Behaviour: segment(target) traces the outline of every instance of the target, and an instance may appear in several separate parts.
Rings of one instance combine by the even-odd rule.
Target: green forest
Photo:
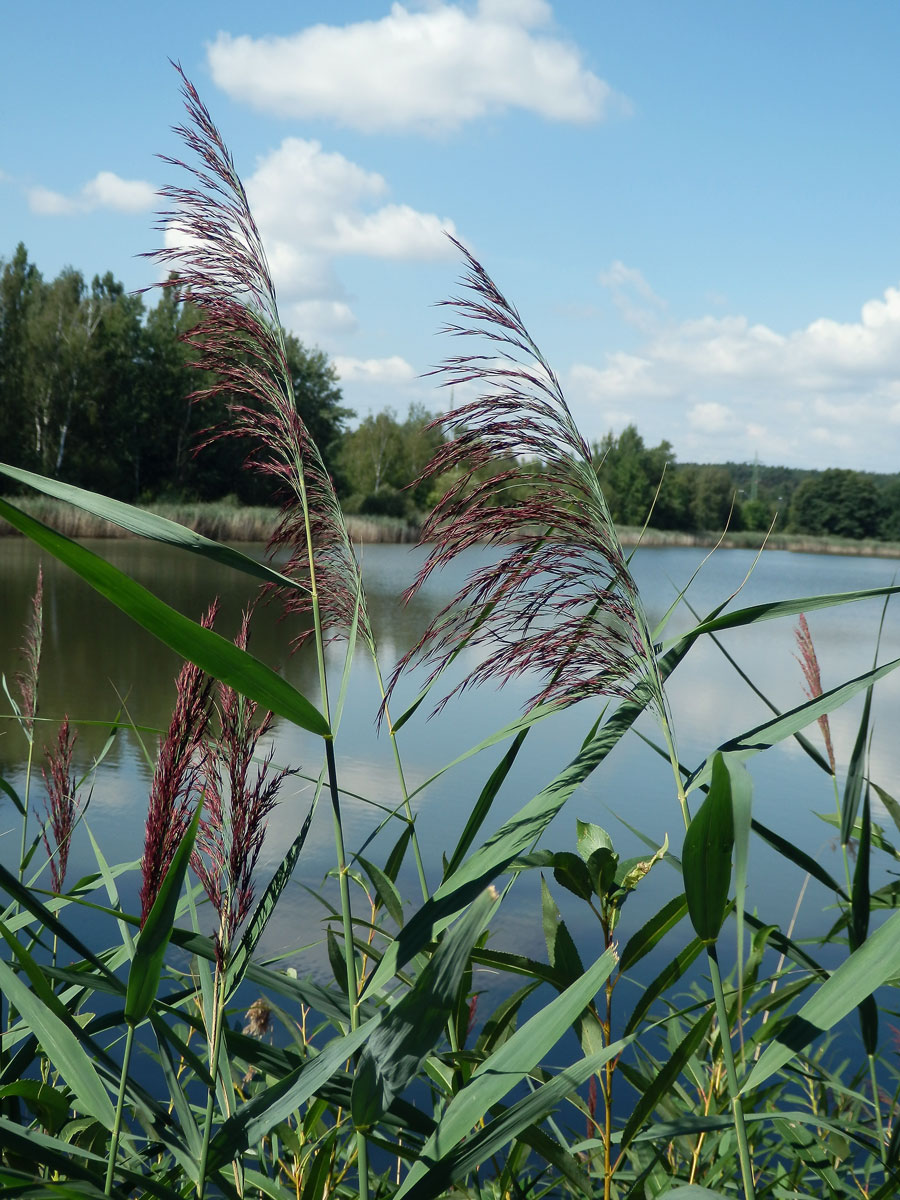
[[[226,422],[227,393],[192,401],[214,381],[190,364],[198,353],[181,339],[198,320],[198,312],[179,293],[177,282],[146,295],[129,293],[109,271],[88,281],[79,271],[67,267],[54,280],[46,279],[20,242],[9,259],[0,260],[0,458],[12,464],[131,502],[228,500],[241,504],[269,504],[277,499],[264,475],[241,470],[247,451],[236,439],[209,437]],[[651,510],[653,528],[692,532],[774,528],[787,533],[900,541],[900,475],[879,475],[843,469],[803,470],[752,463],[679,464],[668,441],[650,447],[634,425],[593,445],[600,480],[615,522],[640,527]],[[416,519],[458,480],[451,476],[414,486],[443,436],[424,407],[414,406],[404,415],[389,409],[356,422],[326,353],[287,337],[288,357],[302,418],[320,448],[346,512]]]

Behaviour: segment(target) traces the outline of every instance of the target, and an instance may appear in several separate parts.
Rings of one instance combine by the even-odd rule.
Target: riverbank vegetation
[[[115,847],[122,860],[110,863],[99,845],[91,876],[69,880],[65,855],[106,755],[80,780],[72,769],[73,726],[41,708],[43,602],[39,575],[17,675],[5,664],[9,727],[26,749],[22,779],[0,781],[18,836],[1,869],[0,1181],[7,1196],[387,1198],[582,1196],[606,1200],[895,1196],[900,1182],[897,1051],[886,1018],[896,1009],[900,948],[892,825],[900,822],[893,780],[877,778],[871,754],[875,689],[900,663],[867,660],[853,679],[825,691],[804,611],[894,595],[898,587],[711,611],[676,637],[650,625],[588,447],[541,352],[487,271],[459,245],[465,275],[451,311],[465,348],[442,369],[447,387],[475,378],[477,396],[447,413],[422,486],[444,479],[422,532],[430,551],[410,594],[476,541],[501,547],[393,669],[380,660],[361,577],[327,462],[298,413],[293,366],[257,232],[232,160],[192,86],[185,80],[187,154],[200,164],[168,194],[173,264],[201,318],[191,332],[205,371],[254,400],[229,411],[227,428],[255,441],[255,470],[278,477],[286,496],[275,538],[279,571],[103,494],[35,476],[31,488],[277,587],[289,612],[302,615],[319,687],[305,696],[247,650],[250,612],[233,643],[216,633],[216,598],[195,622],[13,502],[0,500],[0,515],[182,656],[171,723],[142,744],[153,762],[144,847]],[[807,700],[683,761],[669,680],[697,644],[712,648],[729,628],[764,632],[770,619],[793,620]],[[464,828],[436,860],[422,853],[420,802],[430,781],[412,783],[403,748],[432,710],[438,737],[471,686],[497,687],[514,679],[532,691],[524,714],[462,755],[483,760],[483,787],[459,792]],[[609,832],[591,819],[552,822],[623,739],[637,733],[652,764],[664,760],[678,838],[643,829],[639,857],[622,859]],[[754,759],[791,739],[815,765],[843,853],[841,877],[754,814]],[[312,813],[319,804],[331,814],[337,897],[323,897],[326,975],[303,969],[310,928],[299,933],[289,966],[257,956],[265,926],[302,863]],[[377,843],[347,847],[344,819],[355,755],[340,726],[352,655],[368,659],[373,708],[397,765],[393,780],[368,799],[384,818]],[[255,872],[268,820],[299,764],[273,762],[268,739],[276,718],[305,741],[313,805],[272,874]],[[830,912],[821,942],[798,944],[791,912],[749,911],[747,899],[763,845]],[[570,750],[498,819],[498,806],[531,729],[564,713],[583,717]],[[499,937],[497,915],[519,880],[540,878],[536,912],[547,954],[533,958]],[[850,763],[835,761],[827,717],[852,697],[866,698]],[[635,922],[633,898],[651,874],[668,873],[669,897],[647,918]],[[582,907],[593,933],[577,943],[565,913]],[[486,967],[502,985],[482,991],[477,973]]]

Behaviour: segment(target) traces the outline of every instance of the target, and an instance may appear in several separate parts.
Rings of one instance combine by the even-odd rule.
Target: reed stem
[[[725,1001],[715,944],[710,944],[707,948],[708,961],[715,1000],[721,1042],[732,1109],[744,1190],[745,1200],[755,1200],[755,1191],[750,1154],[733,1050],[731,1042],[729,1018]]]
[[[119,1142],[123,1117],[125,1091],[130,1063],[135,1029],[134,1025],[129,1023],[127,1029],[126,1038],[120,1082],[107,1170],[104,1193],[107,1197],[111,1195]]]

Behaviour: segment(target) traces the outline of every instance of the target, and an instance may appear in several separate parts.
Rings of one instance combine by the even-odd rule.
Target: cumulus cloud
[[[326,151],[318,141],[289,137],[273,150],[258,158],[254,171],[243,180],[264,244],[281,303],[282,319],[305,341],[321,342],[355,330],[357,322],[338,272],[339,259],[350,256],[412,261],[451,259],[456,251],[445,233],[456,234],[454,221],[391,200],[389,184],[381,174],[367,169],[336,152]],[[166,235],[167,244],[174,247],[181,239],[171,228]]]
[[[415,370],[406,360],[399,356],[393,356],[378,359],[374,358],[362,359],[337,355],[332,361],[342,382],[360,382],[395,386],[408,383],[417,377]]]
[[[897,471],[896,446],[883,435],[886,427],[900,422],[900,288],[892,286],[861,306],[858,320],[842,322],[823,316],[785,333],[737,315],[706,316],[678,322],[664,315],[662,304],[652,306],[660,318],[645,327],[643,343],[632,353],[608,353],[600,363],[576,363],[567,374],[572,404],[590,437],[633,421],[649,440],[668,438],[681,460],[750,460],[757,452],[764,461],[806,466],[842,466]],[[606,276],[609,287],[629,286],[633,294],[645,294],[643,275],[615,263]]]
[[[88,213],[97,210],[108,210],[126,213],[137,213],[152,209],[156,202],[156,191],[152,184],[142,180],[127,180],[110,171],[101,171],[76,193],[68,195],[40,186],[31,187],[27,193],[29,208],[35,213],[52,216]]]
[[[207,50],[213,80],[230,95],[276,115],[304,118],[329,118],[363,131],[404,130],[432,133],[453,129],[470,120],[516,107],[556,121],[589,122],[601,119],[617,99],[609,85],[585,66],[578,48],[544,30],[552,21],[551,7],[542,0],[482,0],[470,11],[457,4],[432,2],[419,12],[395,2],[387,16],[343,25],[317,24],[292,35],[255,38],[221,32]]]

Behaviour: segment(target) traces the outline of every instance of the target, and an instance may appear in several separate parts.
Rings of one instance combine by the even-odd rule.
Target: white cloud
[[[658,325],[660,316],[666,307],[665,302],[658,296],[638,269],[627,266],[619,260],[615,260],[608,269],[600,273],[599,282],[611,292],[614,301],[626,322],[643,331],[648,332]]]
[[[110,171],[101,171],[75,194],[68,195],[40,186],[31,187],[27,193],[29,208],[40,215],[65,215],[90,212],[100,209],[129,213],[143,212],[153,208],[157,198],[154,185],[142,180],[127,180]]]
[[[326,151],[318,141],[289,137],[273,150],[258,158],[254,172],[245,178],[246,191],[261,234],[281,304],[283,321],[305,342],[326,342],[356,329],[356,321],[336,266],[342,257],[357,256],[413,261],[453,259],[456,251],[444,232],[456,234],[454,221],[387,200],[391,191],[384,177],[349,160],[339,153]],[[165,235],[170,248],[182,240],[172,228]]]
[[[399,356],[377,359],[372,358],[363,360],[356,358],[338,355],[332,360],[341,380],[346,383],[359,382],[388,385],[393,386],[408,383],[417,377],[415,370],[406,360]]]
[[[661,304],[653,304],[659,319],[645,326],[643,343],[632,353],[609,353],[600,363],[577,363],[567,374],[574,411],[590,437],[600,437],[608,428],[622,429],[624,409],[648,441],[671,440],[681,461],[751,460],[756,452],[764,462],[812,466],[840,466],[897,471],[897,442],[884,432],[900,422],[900,287],[893,286],[861,306],[858,320],[844,323],[822,316],[786,334],[739,316],[706,316],[677,322],[663,316]],[[640,273],[617,262],[604,274],[608,287],[626,287],[649,300],[654,295]]]
[[[314,25],[292,35],[255,38],[221,32],[207,50],[213,80],[230,95],[283,117],[328,118],[364,131],[409,129],[429,133],[452,129],[486,114],[519,107],[556,121],[583,122],[601,120],[616,98],[608,84],[585,67],[576,46],[535,30],[551,21],[552,11],[544,0],[481,0],[472,12],[454,3],[431,2],[420,12],[394,2],[388,16],[344,25]]]

